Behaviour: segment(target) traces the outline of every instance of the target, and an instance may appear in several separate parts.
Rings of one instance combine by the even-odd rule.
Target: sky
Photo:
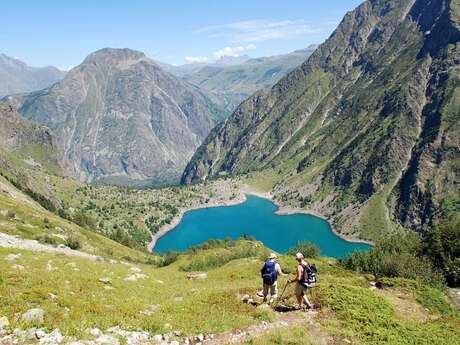
[[[347,12],[357,7],[362,0],[161,0],[8,0],[2,0],[0,14],[0,52],[19,59],[32,66],[42,66],[51,65],[67,70],[81,63],[89,53],[105,47],[138,49],[153,59],[173,64],[181,64],[193,62],[211,62],[223,56],[238,56],[247,54],[252,57],[266,56],[285,53],[304,48],[311,44],[318,44],[326,40]]]

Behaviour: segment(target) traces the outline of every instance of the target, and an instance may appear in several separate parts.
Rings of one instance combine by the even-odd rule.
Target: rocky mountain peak
[[[242,103],[226,121],[215,128],[197,151],[183,174],[182,182],[189,183],[226,174],[267,173],[274,178],[272,193],[282,200],[317,211],[330,219],[337,229],[361,238],[374,239],[397,223],[422,233],[432,225],[446,198],[454,198],[459,169],[454,157],[458,157],[460,71],[459,0],[368,0],[347,14],[326,42],[320,45],[304,64],[287,75],[268,92],[258,93]]]
[[[114,66],[127,68],[131,65],[138,63],[142,61],[148,61],[149,63],[153,63],[153,61],[147,58],[143,52],[138,51],[127,48],[103,48],[88,55],[84,60],[82,64],[83,65]]]
[[[177,182],[183,168],[195,149],[223,115],[222,111],[201,91],[166,72],[140,52],[129,49],[104,48],[89,55],[82,64],[71,70],[63,80],[49,88],[30,94],[8,97],[8,101],[18,107],[19,112],[29,119],[48,126],[55,132],[64,148],[66,157],[70,160],[80,179],[86,181],[98,181],[110,183],[144,185]]]

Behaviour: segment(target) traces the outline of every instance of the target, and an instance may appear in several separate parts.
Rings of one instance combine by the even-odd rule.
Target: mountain
[[[29,92],[39,90],[47,87],[62,79],[66,73],[54,67],[50,66],[39,68],[31,67],[20,61],[4,54],[0,54],[0,97],[11,94]]]
[[[317,45],[312,45],[305,49],[292,52],[292,53],[252,59],[246,56],[236,57],[224,57],[211,64],[188,64],[181,66],[174,67],[170,71],[190,83],[197,86],[211,95],[214,101],[219,104],[227,110],[231,112],[245,99],[258,90],[272,86],[290,71],[299,66],[308,58],[315,49]]]
[[[258,92],[241,104],[232,115],[214,129],[194,155],[183,173],[182,183],[190,183],[227,174],[249,174],[271,182],[271,191],[277,200],[296,206],[305,207],[328,218],[339,232],[352,237],[375,239],[383,232],[400,225],[424,233],[433,225],[433,221],[450,207],[459,211],[460,105],[460,2],[456,0],[405,0],[397,1],[369,0],[345,16],[328,40],[317,49],[303,65],[290,73],[269,90]]]
[[[70,71],[63,80],[46,89],[32,93],[7,97],[8,101],[16,106],[21,114],[32,121],[46,125],[55,132],[64,148],[65,156],[71,161],[79,179],[83,181],[135,185],[155,185],[178,181],[185,164],[208,133],[224,116],[223,112],[197,88],[164,71],[142,53],[128,49],[111,49],[107,48],[92,53],[78,66]]]
[[[31,123],[15,111],[12,106],[0,101],[0,142],[0,175],[7,179],[11,183],[24,192],[25,192],[41,203],[45,207],[51,210],[55,210],[61,205],[48,185],[48,181],[41,179],[40,172],[61,176],[71,174],[70,166],[64,157],[64,153],[56,138],[49,128]]]

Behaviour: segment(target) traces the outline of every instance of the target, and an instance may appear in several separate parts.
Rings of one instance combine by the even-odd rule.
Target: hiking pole
[[[279,298],[277,298],[275,305],[274,304],[273,309],[276,309],[277,305],[278,307],[279,302],[282,298],[282,296],[283,296],[286,289],[289,284],[289,281],[287,281],[285,285]]]

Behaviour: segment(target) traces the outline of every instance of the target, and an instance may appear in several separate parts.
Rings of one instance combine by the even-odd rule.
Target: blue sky
[[[33,66],[53,65],[65,69],[79,64],[89,53],[104,47],[126,47],[142,51],[154,59],[174,64],[181,64],[194,61],[212,61],[224,55],[240,55],[247,54],[254,57],[285,53],[324,41],[333,31],[345,13],[355,8],[362,0],[329,0],[325,1],[309,0],[169,0],[165,1],[153,0],[59,0],[6,0],[1,3],[0,20],[0,52],[20,59]]]

